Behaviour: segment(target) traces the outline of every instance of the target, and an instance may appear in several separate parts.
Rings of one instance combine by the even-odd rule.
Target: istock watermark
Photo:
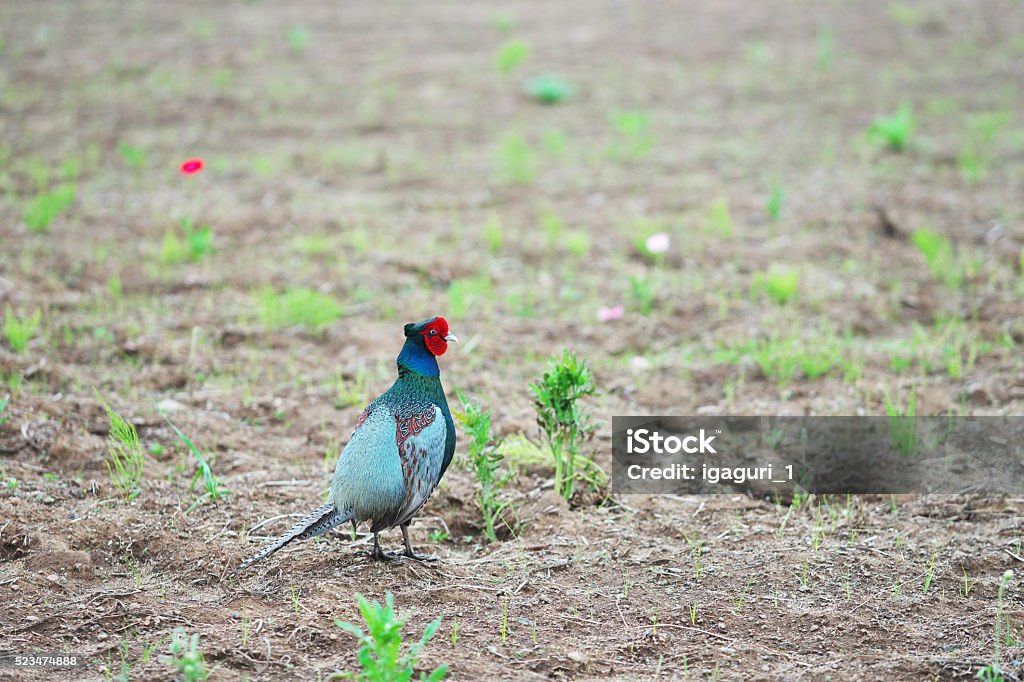
[[[617,493],[722,493],[740,490],[763,494],[789,493],[796,490],[827,494],[965,493],[1024,494],[1024,416],[994,417],[795,417],[617,416],[613,418],[613,491]]]
[[[650,452],[665,453],[674,453],[683,452],[691,454],[698,453],[716,453],[711,444],[715,436],[706,436],[705,430],[701,429],[698,436],[691,435],[682,437],[674,435],[663,436],[661,433],[644,428],[627,429],[627,452],[631,454],[635,453],[642,454]]]

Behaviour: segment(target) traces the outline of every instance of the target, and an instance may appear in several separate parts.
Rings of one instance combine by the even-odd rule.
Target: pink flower
[[[179,172],[184,175],[194,175],[199,173],[204,167],[204,162],[202,158],[195,157],[188,159],[181,164],[179,168]]]
[[[624,305],[618,305],[613,307],[603,307],[598,310],[597,316],[599,321],[606,322],[622,318],[624,314]]]
[[[648,252],[652,254],[661,254],[668,251],[670,244],[670,239],[668,234],[664,233],[656,233],[647,238],[645,245]]]

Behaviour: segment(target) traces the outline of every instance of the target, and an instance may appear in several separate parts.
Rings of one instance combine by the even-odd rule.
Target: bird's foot
[[[413,552],[396,553],[392,552],[386,552],[379,549],[369,551],[370,557],[375,560],[386,561],[397,561],[409,559],[421,562],[434,562],[438,561],[438,557],[434,556],[425,556],[416,554]]]
[[[393,561],[401,558],[402,557],[389,552],[385,552],[378,549],[377,551],[371,550],[369,553],[370,558],[375,560],[384,561]]]
[[[439,559],[435,556],[425,556],[417,555],[413,550],[409,535],[409,524],[407,523],[401,526],[403,536],[405,553],[401,556],[405,558],[411,559],[422,562],[433,562]]]
[[[419,555],[411,551],[407,551],[399,556],[402,558],[406,558],[422,562],[435,562],[439,560],[438,556],[429,555],[431,556]]]
[[[382,550],[379,544],[375,543],[372,549],[370,550],[369,555],[371,559],[383,561],[390,561],[398,559],[399,557],[393,554]]]

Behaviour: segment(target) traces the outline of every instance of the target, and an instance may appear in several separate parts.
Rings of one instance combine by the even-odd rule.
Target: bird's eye
[[[436,329],[432,329],[429,333],[431,336],[435,336],[437,334],[437,330]]]

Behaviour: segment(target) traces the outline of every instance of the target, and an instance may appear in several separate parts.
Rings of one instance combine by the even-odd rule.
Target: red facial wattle
[[[449,333],[447,321],[442,317],[438,317],[420,332],[424,337],[425,345],[432,355],[437,356],[443,355],[447,350],[448,345],[446,338]]]

